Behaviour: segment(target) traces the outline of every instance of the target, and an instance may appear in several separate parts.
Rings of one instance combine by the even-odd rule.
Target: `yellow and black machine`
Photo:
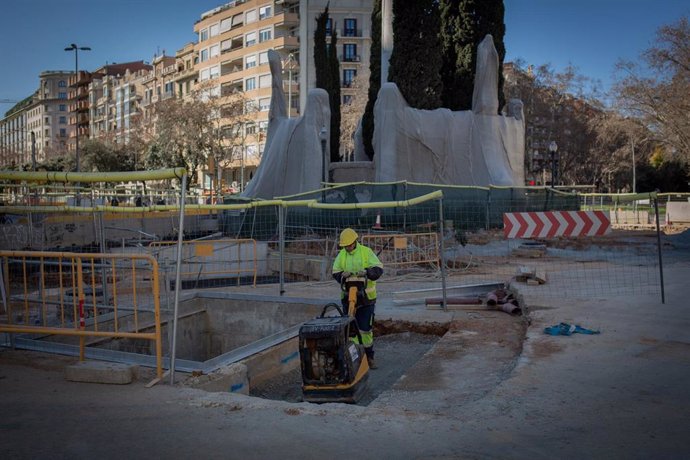
[[[303,384],[302,388],[304,401],[318,403],[336,402],[357,403],[366,391],[369,371],[369,365],[355,318],[355,312],[358,296],[363,296],[367,280],[363,277],[352,275],[341,282],[341,288],[347,292],[348,306],[347,312],[343,312],[340,305],[331,302],[324,307],[320,316],[306,322],[299,329],[299,346]],[[325,316],[329,309],[335,309],[340,316]],[[351,339],[358,338],[358,344]]]

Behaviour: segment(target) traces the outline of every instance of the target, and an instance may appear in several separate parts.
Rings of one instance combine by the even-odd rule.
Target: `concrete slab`
[[[137,378],[138,366],[118,363],[95,361],[83,361],[70,365],[65,368],[65,379],[69,381],[108,384],[128,384]]]

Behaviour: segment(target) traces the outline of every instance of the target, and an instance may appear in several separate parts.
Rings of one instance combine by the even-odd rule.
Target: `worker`
[[[370,369],[375,369],[373,329],[375,310],[375,305],[377,296],[376,289],[376,282],[384,272],[382,264],[374,252],[368,247],[358,243],[358,235],[352,228],[345,228],[340,235],[339,242],[340,250],[334,261],[332,270],[334,279],[341,284],[351,275],[366,276],[365,296],[358,296],[356,308],[355,319],[360,332],[362,343],[365,349]],[[348,304],[346,292],[341,291],[341,302],[346,311]],[[358,339],[353,339],[358,343]]]

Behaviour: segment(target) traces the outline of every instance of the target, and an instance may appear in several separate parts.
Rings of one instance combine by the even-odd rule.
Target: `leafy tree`
[[[80,148],[80,152],[83,158],[84,171],[112,172],[115,171],[134,171],[134,156],[126,146],[98,139],[88,139]]]
[[[375,102],[380,88],[381,72],[381,0],[375,0],[371,16],[371,37],[370,58],[368,96],[364,113],[362,120],[362,133],[365,152],[370,159],[373,159],[374,151],[372,142],[374,129],[374,116],[373,111]]]
[[[434,109],[441,106],[441,95],[444,87],[439,74],[442,60],[439,37],[440,18],[436,0],[418,0],[416,1],[398,1],[393,3],[393,32],[395,39],[395,44],[390,60],[389,81],[396,83],[402,94],[411,107],[422,109]]]

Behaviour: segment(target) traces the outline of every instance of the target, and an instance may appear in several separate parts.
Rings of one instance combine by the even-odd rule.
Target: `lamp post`
[[[636,174],[635,153],[635,148],[634,141],[631,136],[630,143],[631,141],[632,161],[632,193],[636,193]]]
[[[323,188],[326,181],[327,175],[326,146],[327,142],[327,136],[328,132],[325,126],[322,126],[320,131],[319,136],[321,142],[322,164],[322,176],[321,178],[322,186]],[[322,192],[322,203],[324,200],[325,195]]]
[[[74,43],[63,49],[66,51],[74,51],[75,55],[75,128],[75,150],[76,172],[80,172],[79,138],[79,109],[77,101],[78,93],[79,70],[78,65],[78,50],[86,51],[90,51],[91,47],[80,47]]]
[[[548,147],[551,164],[551,186],[554,187],[557,181],[558,157],[557,151],[558,147],[555,141],[551,141]]]
[[[291,118],[292,100],[292,69],[294,61],[294,54],[289,52],[287,61],[288,69],[288,118]]]

